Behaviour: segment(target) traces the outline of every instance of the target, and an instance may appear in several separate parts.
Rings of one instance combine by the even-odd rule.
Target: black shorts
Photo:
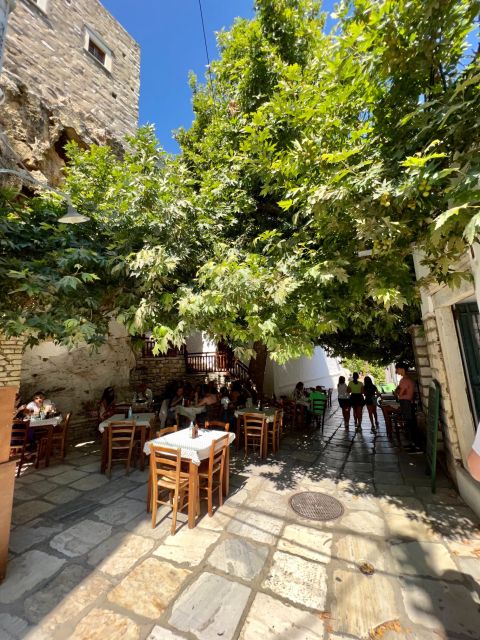
[[[350,402],[352,406],[359,406],[363,407],[365,403],[364,398],[362,394],[356,394],[352,393],[350,397]]]
[[[342,398],[344,399],[339,398],[338,401],[339,405],[342,409],[345,408],[350,408],[351,404],[350,403],[350,399],[348,398]]]

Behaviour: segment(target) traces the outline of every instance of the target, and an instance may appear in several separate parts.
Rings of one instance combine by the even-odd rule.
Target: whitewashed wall
[[[295,386],[299,381],[303,382],[306,387],[313,387],[319,385],[325,386],[327,388],[335,388],[338,382],[338,377],[345,374],[344,370],[337,359],[329,357],[322,348],[316,347],[312,358],[302,357],[288,362],[284,365],[279,365],[275,363],[271,363],[267,368],[266,376],[269,386],[273,386],[274,391],[277,396],[291,394]]]

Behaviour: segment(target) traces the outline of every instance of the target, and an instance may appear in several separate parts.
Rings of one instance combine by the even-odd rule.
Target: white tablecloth
[[[136,414],[133,414],[129,420],[135,421],[138,426],[149,426],[151,422],[152,418],[156,417],[154,413],[140,413]],[[99,424],[99,429],[100,433],[103,433],[106,427],[112,422],[122,421],[126,420],[125,415],[123,414],[115,414]]]
[[[165,446],[173,449],[181,448],[181,458],[190,459],[195,465],[199,466],[201,461],[209,457],[211,443],[228,434],[229,438],[229,445],[235,440],[235,434],[223,431],[199,429],[199,437],[195,439],[191,438],[191,430],[187,428],[160,437],[145,443],[144,449],[144,453],[148,455],[151,453],[150,444]]]
[[[43,419],[33,418],[30,419],[30,426],[34,427],[37,426],[49,426],[51,425],[56,426],[63,420],[62,416],[57,416],[55,417]]]
[[[190,407],[181,406],[175,407],[176,414],[184,415],[191,420],[194,421],[197,415],[206,411],[207,407],[204,405],[200,406],[188,406]]]
[[[251,408],[247,408],[237,409],[233,415],[237,418],[245,414],[254,414],[258,415],[265,416],[269,423],[274,421],[275,412],[279,409],[273,408],[266,408],[262,410],[253,407]]]

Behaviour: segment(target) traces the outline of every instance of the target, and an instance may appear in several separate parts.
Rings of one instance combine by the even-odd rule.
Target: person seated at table
[[[178,407],[183,405],[185,399],[184,396],[184,389],[183,385],[177,388],[174,397],[170,401],[168,411],[168,418],[175,419],[177,406]]]
[[[217,404],[219,400],[218,393],[215,385],[204,385],[202,389],[202,398],[198,402],[197,406],[207,406]]]
[[[55,412],[55,407],[51,401],[47,399],[44,393],[39,391],[34,394],[31,402],[26,405],[26,409],[30,410],[32,418],[42,418],[47,417],[48,414]]]
[[[28,409],[26,404],[21,402],[18,392],[15,397],[15,404],[13,414],[13,418],[17,421],[21,420],[25,421],[29,420],[32,414],[32,410]]]
[[[137,402],[148,402],[152,401],[153,397],[153,392],[148,386],[146,382],[142,382],[136,387],[135,391],[137,398]]]
[[[99,405],[98,410],[98,414],[99,422],[103,422],[105,420],[109,418],[116,413],[115,394],[114,388],[110,386],[104,389]]]
[[[292,394],[292,398],[295,402],[307,405],[309,404],[306,392],[305,391],[303,382],[298,382]]]

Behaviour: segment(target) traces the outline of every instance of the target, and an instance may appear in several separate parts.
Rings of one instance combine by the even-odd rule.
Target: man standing
[[[421,451],[416,445],[416,423],[413,405],[415,394],[415,383],[408,375],[408,366],[403,362],[398,362],[395,366],[396,373],[402,377],[396,390],[396,394],[399,400],[401,414],[405,421],[405,428],[411,443],[410,451],[413,452]]]

